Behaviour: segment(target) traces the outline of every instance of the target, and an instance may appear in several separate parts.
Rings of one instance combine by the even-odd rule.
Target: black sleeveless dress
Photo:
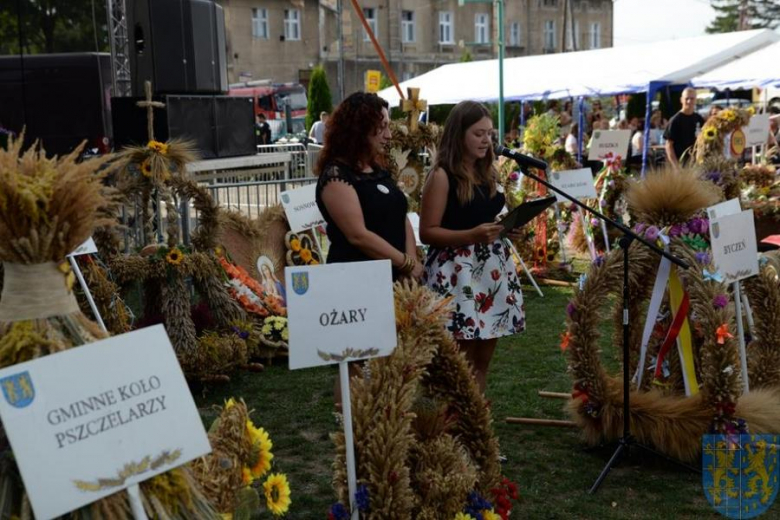
[[[431,247],[428,252],[423,280],[430,288],[442,296],[453,297],[455,308],[448,326],[456,340],[491,339],[522,332],[525,327],[525,317],[521,287],[510,248],[504,240],[498,239],[491,244],[465,244],[454,247],[437,248]],[[505,205],[505,195],[498,191],[491,198],[489,186],[475,186],[473,198],[464,205],[459,202],[455,180],[448,172],[449,190],[441,227],[452,230],[468,230],[485,223],[493,222]]]
[[[327,184],[334,181],[344,182],[356,190],[366,228],[375,233],[401,252],[405,252],[406,242],[406,224],[408,203],[405,195],[396,185],[389,172],[381,169],[376,169],[370,173],[358,172],[343,163],[333,163],[325,168],[319,177],[315,193],[317,205],[327,224],[327,235],[330,242],[327,263],[366,261],[372,259],[349,242],[344,234],[335,223],[322,200],[322,191]],[[397,279],[399,272],[393,267],[393,280]]]

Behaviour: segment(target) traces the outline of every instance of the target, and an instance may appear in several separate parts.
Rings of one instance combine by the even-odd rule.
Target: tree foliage
[[[780,21],[780,2],[776,0],[710,0],[712,6],[717,14],[715,20],[705,29],[709,33],[723,33],[741,30],[766,28],[775,29]],[[740,27],[740,20],[744,21]]]
[[[324,67],[320,65],[313,70],[309,85],[307,111],[305,124],[308,133],[315,121],[319,120],[319,114],[324,111],[330,113],[333,109],[331,92]]]

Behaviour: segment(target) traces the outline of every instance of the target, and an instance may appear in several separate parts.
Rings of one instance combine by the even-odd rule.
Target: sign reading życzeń
[[[597,198],[597,194],[595,189],[593,175],[590,167],[576,170],[555,171],[550,175],[550,181],[555,187],[578,199],[587,198]],[[568,202],[569,200],[557,193],[555,193],[558,202]]]
[[[629,142],[631,135],[631,130],[614,130],[610,131],[604,130],[595,130],[593,134],[593,139],[589,151],[588,160],[595,161],[601,161],[611,153],[613,157],[619,156],[625,160],[627,156]]]
[[[311,184],[300,188],[283,192],[280,194],[283,207],[292,231],[296,233],[310,229],[325,223],[317,205],[315,196],[316,184]]]
[[[164,328],[158,325],[8,367],[0,371],[0,413],[36,517],[40,519],[54,518],[169,470],[210,452],[211,448],[198,412]]]
[[[297,369],[389,355],[397,344],[391,266],[389,259],[313,266],[287,267],[285,273],[287,292],[289,339],[289,369]]]
[[[710,221],[711,244],[713,253],[713,262],[717,271],[723,278],[725,283],[732,283],[758,274],[759,270],[754,217],[752,209],[738,213],[724,216]]]

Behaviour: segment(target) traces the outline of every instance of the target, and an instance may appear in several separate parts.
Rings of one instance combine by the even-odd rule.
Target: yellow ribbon
[[[699,391],[699,385],[696,377],[692,343],[692,337],[688,319],[686,316],[677,339],[678,347],[683,363],[684,380],[691,395],[696,395]],[[683,300],[684,291],[680,280],[675,269],[671,269],[669,280],[670,298],[673,314],[677,313]]]
[[[427,109],[427,101],[419,99],[420,88],[407,87],[408,99],[404,99],[402,102],[402,111],[408,113],[409,117],[408,125],[410,132],[414,133],[418,128],[418,120],[419,114]]]

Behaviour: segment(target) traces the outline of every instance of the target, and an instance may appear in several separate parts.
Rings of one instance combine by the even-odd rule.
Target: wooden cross
[[[414,88],[408,87],[407,90],[408,98],[402,101],[402,110],[408,113],[409,121],[408,125],[411,133],[418,131],[418,120],[420,112],[427,110],[427,101],[419,99],[419,88]]]
[[[152,100],[152,86],[150,81],[145,81],[144,85],[145,89],[145,101],[137,101],[136,105],[147,110],[147,129],[149,141],[154,141],[154,136],[153,124],[154,122],[154,108],[164,108],[165,104],[164,103]]]

